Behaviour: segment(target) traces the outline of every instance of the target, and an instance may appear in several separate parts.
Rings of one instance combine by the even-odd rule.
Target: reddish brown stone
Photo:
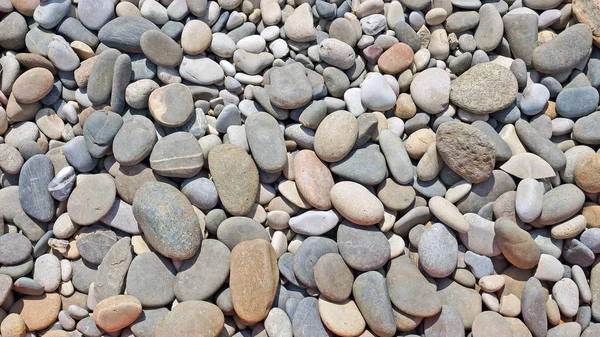
[[[574,177],[577,184],[582,190],[588,193],[596,193],[600,192],[600,154],[594,153],[595,154],[590,154],[578,160],[574,172]]]
[[[98,327],[108,332],[112,332],[120,330],[132,324],[140,315],[142,311],[142,307],[140,301],[135,297],[128,295],[118,295],[107,298],[99,303],[95,308],[93,312],[94,321]]]
[[[331,208],[331,202],[329,194],[334,182],[332,175],[326,164],[324,164],[312,150],[302,150],[295,155],[294,160],[294,170],[296,185],[301,195],[314,207],[321,210],[327,210]]]
[[[381,72],[391,74],[396,74],[401,72],[409,67],[413,61],[414,53],[411,47],[404,43],[397,43],[384,52],[379,58],[377,63],[379,68]]]
[[[231,253],[230,260],[230,279],[229,283],[230,287],[231,297],[236,314],[244,321],[251,324],[256,323],[266,318],[273,302],[279,282],[279,272],[277,263],[276,254],[271,244],[263,239],[256,239],[249,241],[245,241],[235,246]]]
[[[56,293],[49,293],[38,296],[26,296],[20,299],[11,306],[10,313],[18,313],[23,319],[27,327],[28,331],[38,331],[46,328],[56,321],[61,305],[60,295]]]

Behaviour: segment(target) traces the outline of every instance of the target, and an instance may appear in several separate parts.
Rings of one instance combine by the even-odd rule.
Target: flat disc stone
[[[202,242],[200,250],[194,257],[183,262],[175,279],[174,289],[176,297],[180,302],[191,300],[204,300],[210,297],[219,290],[229,276],[230,266],[230,252],[229,248],[218,240],[208,239]]]
[[[176,132],[161,139],[156,143],[150,156],[150,165],[155,172],[163,176],[167,177],[190,178],[197,174],[201,169],[204,163],[204,158],[201,147],[196,139],[192,134],[185,132]]]
[[[338,228],[337,239],[340,254],[348,265],[354,269],[361,271],[375,270],[383,266],[389,260],[391,252],[389,242],[383,233],[374,226],[361,226],[353,224],[348,221],[344,221]]]
[[[178,127],[183,125],[190,120],[194,111],[194,104],[191,91],[187,86],[179,83],[173,83],[154,90],[150,95],[148,102],[150,111],[155,120],[162,125],[169,127]]]
[[[171,312],[168,312],[164,319],[158,323],[154,330],[152,336],[158,337],[181,336],[189,335],[194,336],[218,336],[220,331],[225,331],[224,327],[224,316],[219,307],[209,302],[199,301],[186,301],[175,306]]]
[[[148,156],[152,151],[153,147],[157,140],[156,130],[152,121],[145,117],[137,115],[133,115],[130,119],[126,120],[121,128],[113,140],[113,150],[114,156],[117,162],[124,166],[132,166],[138,164]]]
[[[159,182],[148,182],[138,189],[133,202],[133,213],[141,228],[148,243],[160,253],[166,257],[178,260],[184,260],[192,257],[198,249],[202,240],[200,224],[192,205],[178,189],[170,185]]]
[[[175,68],[181,63],[183,56],[181,48],[176,42],[163,32],[155,30],[148,30],[141,36],[140,45],[142,50],[147,58],[154,63],[160,66],[171,68]]]
[[[48,185],[54,177],[54,168],[51,161],[44,155],[39,154],[32,157],[23,165],[19,179],[19,199],[23,209],[28,215],[40,221],[47,222],[51,220],[54,214],[54,200],[48,190]]]
[[[222,144],[214,147],[209,153],[209,164],[210,172],[215,183],[221,202],[226,210],[233,215],[244,215],[249,213],[256,199],[259,185],[259,180],[258,171],[254,162],[250,156],[241,148],[235,145],[227,144]]]
[[[90,225],[98,221],[108,213],[114,203],[116,196],[116,187],[113,178],[107,174],[98,174],[86,178],[77,185],[69,197],[67,204],[67,211],[73,222],[82,225]]]
[[[450,101],[466,111],[479,115],[489,114],[506,108],[511,105],[514,101],[518,91],[518,84],[516,78],[509,69],[497,64],[488,62],[476,65],[464,73],[452,82],[450,94]]]
[[[176,271],[172,263],[167,259],[153,252],[149,252],[136,256],[131,262],[127,276],[125,290],[127,294],[134,296],[141,302],[144,307],[159,307],[171,303],[175,297],[173,287]]]
[[[16,233],[8,233],[0,236],[0,247],[3,247],[0,250],[0,264],[13,265],[23,262],[30,256],[32,249],[31,242],[24,235]]]

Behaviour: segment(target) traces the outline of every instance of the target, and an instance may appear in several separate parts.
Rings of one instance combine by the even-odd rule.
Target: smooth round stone
[[[576,67],[580,62],[586,58],[592,43],[592,32],[589,26],[582,24],[576,24],[566,29],[555,38],[548,42],[541,45],[534,50],[533,55],[532,63],[536,70],[542,73],[549,74],[555,74],[569,71]]]
[[[249,146],[254,160],[259,168],[264,171],[269,173],[273,173],[281,171],[287,163],[287,154],[283,132],[276,119],[269,114],[263,112],[259,112],[250,115],[246,118],[245,125],[246,134]]]
[[[366,326],[366,323],[354,301],[348,300],[338,303],[330,301],[320,296],[318,303],[319,312],[324,325],[331,331],[337,335],[357,335],[363,332]]]
[[[138,335],[141,337],[147,337],[155,335],[155,329],[161,322],[170,312],[167,308],[156,308],[152,309],[143,309],[142,313],[130,327],[131,331],[134,335]]]
[[[199,85],[211,85],[219,82],[224,79],[224,72],[220,65],[212,60],[201,55],[195,56],[191,56],[185,55],[179,67],[179,72],[182,78]]]
[[[25,47],[26,35],[28,34],[28,30],[27,23],[22,15],[17,12],[12,12],[4,17],[0,24],[0,28],[3,32],[2,37],[0,37],[0,46],[7,49],[14,50],[19,50]]]
[[[436,136],[436,144],[438,153],[449,167],[470,183],[480,183],[488,179],[494,168],[495,162],[496,150],[491,138],[481,131],[471,126],[461,123],[444,123],[437,129]]]
[[[115,136],[123,124],[121,116],[113,112],[104,110],[100,110],[91,114],[86,120],[83,130],[87,148],[91,155],[96,158],[102,157],[109,151]]]
[[[270,85],[266,87],[271,103],[275,106],[284,109],[294,109],[299,108],[307,104],[312,98],[312,88],[309,79],[306,75],[305,67],[298,63],[287,65],[272,69],[269,73],[269,77]]]
[[[375,224],[382,220],[384,212],[384,207],[380,200],[367,189],[361,185],[357,183],[346,181],[335,184],[331,190],[330,195],[332,203],[335,208],[343,217],[356,224],[363,225],[370,225]]]
[[[159,337],[166,337],[174,335],[172,334],[181,335],[190,334],[200,336],[218,336],[220,331],[224,330],[224,316],[220,309],[215,305],[209,302],[199,301],[185,301],[187,302],[177,304],[158,324],[154,330],[154,336]]]
[[[331,164],[331,172],[343,178],[366,185],[376,185],[385,179],[387,170],[385,158],[376,145],[371,147],[362,148],[351,151],[343,160]]]
[[[181,35],[181,44],[183,49],[186,54],[191,55],[197,55],[201,53],[208,48],[211,44],[213,36],[210,27],[204,22],[200,20],[191,20],[185,25]]]
[[[229,249],[233,249],[238,244],[245,241],[257,239],[263,239],[269,242],[269,237],[267,232],[263,226],[251,218],[241,217],[231,217],[221,222],[217,230],[217,238],[226,245]]]
[[[539,262],[534,276],[539,280],[543,281],[547,281],[556,282],[562,279],[564,273],[564,269],[561,262],[556,258],[550,255],[546,254],[541,254]]]
[[[98,303],[93,312],[93,317],[94,321],[99,328],[107,332],[113,332],[118,331],[128,326],[138,318],[142,312],[142,306],[139,300],[133,296],[127,295],[119,295],[117,296],[110,297]]]
[[[149,30],[142,34],[140,41],[140,46],[144,54],[149,60],[158,65],[169,68],[175,68],[181,63],[183,56],[181,48],[176,42],[163,32],[155,30]]]
[[[408,44],[404,43],[396,43],[389,48],[378,58],[377,63],[378,67],[383,73],[392,74],[396,74],[401,72],[409,67],[412,62],[414,57],[414,53],[412,49]]]
[[[595,126],[600,124],[600,112],[595,112],[587,116],[577,119],[574,125],[573,130],[573,135],[574,139],[582,143],[591,145],[600,144],[600,138],[596,132],[595,134]]]
[[[151,182],[141,186],[135,195],[133,206],[133,213],[144,233],[148,243],[160,253],[167,257],[178,260],[184,260],[193,256],[199,248],[202,237],[198,218],[195,213],[191,204],[184,195],[175,188],[167,184],[159,182]],[[171,204],[167,210],[160,207],[164,204]]]
[[[330,253],[322,256],[317,262],[314,267],[314,275],[316,284],[323,297],[335,302],[342,302],[348,299],[351,293],[354,280],[353,274],[339,254]]]
[[[330,239],[322,237],[309,237],[303,241],[294,256],[293,267],[294,273],[297,279],[303,284],[308,287],[313,288],[317,287],[314,274],[314,266],[322,255],[330,253],[338,253],[338,248],[336,242]]]
[[[525,178],[517,185],[516,202],[515,210],[517,215],[523,222],[528,223],[536,219],[542,213],[544,188],[538,181],[530,178]]]
[[[396,308],[400,309],[403,313],[419,317],[430,317],[440,312],[442,305],[442,301],[433,288],[419,270],[406,255],[404,255],[392,260],[391,265],[386,277],[389,296],[392,302]]]
[[[17,78],[13,85],[12,94],[19,103],[30,104],[37,102],[46,96],[52,89],[54,81],[52,73],[48,70],[44,68],[37,67],[26,71]]]
[[[138,299],[144,307],[160,307],[172,302],[175,298],[174,291],[174,286],[176,270],[169,260],[153,252],[149,252],[136,256],[131,263],[127,275],[125,292]]]
[[[234,145],[225,144],[216,146],[210,151],[208,160],[211,174],[219,195],[223,207],[232,215],[244,215],[249,213],[256,199],[259,182],[258,171],[255,164],[250,156],[241,148]]]
[[[298,42],[309,42],[315,40],[316,36],[316,31],[313,25],[313,18],[310,4],[306,3],[306,5],[302,4],[295,9],[287,19],[283,27],[285,31],[286,36],[293,41]]]
[[[536,335],[545,335],[548,328],[548,321],[545,308],[546,308],[546,301],[544,297],[544,290],[541,283],[536,278],[532,277],[524,284],[523,293],[521,298],[522,302],[522,310],[523,320],[529,329],[531,331]]]
[[[482,63],[473,67],[461,75],[451,84],[450,101],[459,107],[469,112],[476,114],[489,114],[506,108],[512,104],[516,96],[518,89],[518,84],[514,75],[506,68],[494,63]]]
[[[175,295],[179,301],[198,300],[204,300],[210,298],[222,286],[229,275],[230,265],[230,252],[228,247],[224,244],[216,240],[208,239],[202,242],[199,252],[192,258],[183,262],[176,276],[174,286],[174,291]],[[207,273],[208,269],[211,273]]]
[[[441,337],[449,335],[460,337],[464,337],[465,333],[461,317],[458,311],[451,306],[443,304],[441,312],[437,315],[430,318],[424,319],[425,337]]]
[[[558,224],[553,227],[551,231],[552,237],[558,239],[569,239],[575,237],[585,230],[587,223],[585,216],[581,215],[578,215],[564,222]]]
[[[532,116],[537,114],[544,109],[550,97],[550,93],[547,88],[543,85],[538,83],[534,83],[523,91],[523,95],[519,102],[519,107],[522,112],[528,116]]]
[[[361,271],[376,270],[385,264],[390,259],[390,248],[386,236],[376,228],[371,226],[367,227],[361,226],[348,222],[344,222],[338,227],[337,238],[340,253],[348,265],[354,269]]]
[[[429,207],[432,214],[445,224],[459,233],[466,233],[469,229],[469,224],[465,218],[460,213],[457,207],[450,202],[444,198],[439,196],[433,196],[429,201]]]
[[[149,97],[148,105],[153,117],[162,125],[169,127],[178,127],[183,125],[191,119],[194,110],[192,94],[188,87],[179,83],[173,83],[152,91]]]
[[[115,200],[116,194],[116,189],[114,180],[109,174],[98,174],[80,182],[73,191],[70,196],[67,203],[67,210],[69,215],[73,222],[82,225],[90,225],[96,222],[106,215],[111,208]]]
[[[589,248],[595,253],[599,251],[600,251],[600,229],[596,228],[589,228],[584,231],[581,235],[579,240],[585,245]]]
[[[35,10],[33,16],[34,20],[42,27],[47,29],[51,29],[58,25],[62,19],[66,16],[69,11],[70,7],[70,2],[66,0],[52,0],[50,1],[46,1],[40,2],[40,4]]]
[[[408,208],[412,204],[415,199],[416,194],[414,189],[409,186],[403,186],[398,184],[390,178],[388,178],[379,185],[377,195],[380,200],[384,205],[385,207],[393,210],[400,211]]]
[[[279,277],[277,261],[275,252],[269,242],[261,239],[246,241],[239,244],[232,250],[230,258],[231,263],[230,268],[230,278],[229,282],[232,301],[236,313],[240,318],[249,323],[254,323],[262,320],[266,317],[275,297],[278,285]]]
[[[102,0],[98,1],[90,0],[81,0],[77,6],[78,12],[78,16],[83,25],[92,30],[99,30],[109,21],[114,17],[114,8],[115,6],[113,2],[109,0]]]
[[[213,208],[217,205],[219,199],[215,185],[211,179],[197,176],[185,180],[181,186],[181,191],[193,205],[203,210],[209,210]]]
[[[96,278],[98,266],[86,261],[81,258],[76,259],[72,264],[73,273],[71,281],[76,290],[83,293],[88,294],[94,289],[92,285]]]
[[[364,106],[372,110],[379,111],[384,111],[394,107],[396,100],[396,95],[384,77],[378,73],[370,73],[361,85],[361,100]]]
[[[510,263],[521,269],[529,269],[534,267],[539,262],[540,256],[540,249],[531,237],[529,233],[518,227],[518,226],[514,221],[507,217],[503,217],[496,220],[494,227],[497,241],[503,254]]]
[[[583,205],[585,197],[583,192],[573,184],[563,184],[549,191],[544,194],[542,212],[539,218],[535,220],[536,224],[547,225],[555,224],[568,219],[579,211]]]
[[[349,111],[339,110],[328,115],[319,125],[315,133],[314,146],[316,154],[323,160],[327,162],[335,162],[340,160],[346,156],[351,150],[355,144],[358,133],[358,123],[356,119]]]
[[[486,52],[490,52],[500,45],[504,31],[504,25],[499,12],[493,4],[484,4],[479,10],[480,21],[474,36],[477,43],[477,48]]]
[[[423,270],[432,277],[441,278],[449,276],[456,268],[458,257],[458,248],[456,239],[449,231],[447,227],[440,223],[436,223],[423,233],[420,239],[418,248],[419,256],[419,263]]]
[[[348,44],[337,39],[328,38],[322,41],[319,46],[319,56],[321,60],[337,68],[344,70],[351,68],[355,63],[355,53],[353,48]]]
[[[333,229],[338,223],[340,219],[336,212],[332,210],[324,211],[310,210],[290,219],[288,223],[290,228],[299,234],[306,235],[321,235]]]
[[[201,148],[196,139],[192,134],[185,132],[176,132],[165,137],[159,140],[155,145],[150,156],[150,164],[152,169],[157,173],[163,176],[168,177],[189,178],[197,174],[204,164],[204,159]]]
[[[0,251],[0,263],[7,265],[15,265],[20,263],[28,259],[32,251],[31,242],[24,235],[16,233],[7,233],[0,236],[0,244],[4,249]]]
[[[37,331],[48,328],[51,324],[55,322],[58,316],[61,306],[61,296],[56,293],[50,293],[37,296],[25,296],[16,301],[10,308],[9,312],[19,314],[24,321],[28,331]]]
[[[579,307],[579,291],[577,286],[573,280],[565,278],[553,284],[552,292],[553,298],[557,303],[562,314],[567,317],[572,317],[576,315]]]
[[[92,170],[97,165],[98,159],[91,156],[89,152],[85,143],[85,137],[81,136],[77,136],[65,144],[62,148],[63,153],[65,158],[69,165],[81,172],[88,172]]]
[[[130,119],[125,120],[122,127],[116,135],[113,141],[113,151],[116,161],[123,166],[132,166],[138,164],[148,156],[152,151],[153,147],[157,140],[157,137],[154,125],[148,118],[134,114]]]
[[[334,184],[332,175],[328,168],[317,156],[314,151],[306,150],[302,150],[295,155],[294,160],[294,173],[296,185],[300,193],[306,200],[310,204],[314,207],[320,210],[327,210],[331,208],[330,191]],[[311,235],[321,235],[333,227],[325,226],[322,233]],[[303,227],[301,219],[298,219],[298,225]]]
[[[54,65],[58,70],[70,72],[68,71],[74,71],[74,70],[79,67],[80,61],[77,55],[66,40],[60,36],[56,35],[48,45],[48,58]]]
[[[387,289],[385,278],[379,273],[375,271],[371,271],[359,275],[354,282],[353,287],[353,295],[355,301],[370,329],[380,335],[390,335],[396,332],[396,326],[394,318],[392,314],[392,308]]]
[[[42,133],[51,139],[57,140],[62,137],[62,132],[65,127],[65,124],[61,118],[51,109],[42,109],[35,115],[36,124]]]
[[[452,185],[447,191],[444,197],[446,199],[452,203],[455,203],[460,200],[467,195],[468,195],[472,187],[472,184],[464,180],[460,180]]]
[[[12,337],[25,336],[27,331],[27,327],[24,320],[20,315],[16,314],[9,314],[8,316],[3,312],[3,320],[0,326],[0,331],[4,335],[8,337]]]
[[[486,311],[479,314],[475,319],[473,323],[472,332],[473,337],[480,337],[487,336],[490,334],[500,337],[509,337],[513,336],[509,325],[503,316],[495,312],[491,311]]]
[[[581,87],[577,88],[566,88],[560,92],[556,98],[556,109],[559,115],[568,118],[576,118],[585,116],[595,111],[598,104],[599,98],[598,92],[591,87]]]
[[[303,337],[314,336],[322,337],[329,336],[329,332],[324,326],[320,317],[318,299],[311,297],[306,297],[299,302],[296,306],[292,319],[293,336]]]
[[[0,144],[0,167],[5,173],[12,174],[17,174],[20,172],[24,162],[23,158],[19,152],[15,147],[5,144]]]
[[[424,111],[431,114],[437,114],[446,110],[449,104],[450,86],[450,78],[444,70],[437,68],[431,68],[418,73],[413,79],[410,86],[411,96],[415,104]]]
[[[55,256],[50,254],[44,254],[36,259],[35,264],[33,278],[36,282],[40,284],[45,292],[52,292],[56,290],[60,286],[61,282],[61,272],[60,263],[59,259]]]
[[[38,154],[26,161],[22,168],[19,178],[19,198],[23,211],[33,218],[43,222],[47,222],[51,220],[54,214],[54,200],[48,190],[48,185],[52,180],[54,176],[54,168],[51,161],[44,155]]]

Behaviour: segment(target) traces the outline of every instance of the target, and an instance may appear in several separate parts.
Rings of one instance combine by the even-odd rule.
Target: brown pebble
[[[98,303],[93,312],[93,317],[94,321],[98,327],[108,332],[114,332],[122,329],[128,326],[136,320],[140,315],[142,311],[142,307],[140,301],[133,296],[127,295],[117,295],[105,299]]]

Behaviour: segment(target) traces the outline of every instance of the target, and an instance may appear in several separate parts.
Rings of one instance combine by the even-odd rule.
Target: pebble
[[[111,297],[99,302],[96,306],[93,312],[93,317],[94,321],[99,328],[107,332],[113,332],[118,331],[128,326],[138,318],[142,311],[142,306],[138,300],[134,297],[129,295],[119,295]]]
[[[356,224],[363,225],[371,225],[377,223],[383,218],[384,208],[382,203],[364,187],[359,184],[351,182],[340,182],[332,187],[330,194],[333,207],[343,216],[347,219]],[[357,208],[357,200],[360,200],[360,207]]]
[[[458,257],[458,248],[456,239],[449,231],[447,227],[440,223],[436,223],[423,233],[419,241],[419,245],[418,249],[419,255],[419,264],[427,274],[433,277],[440,278],[449,276],[456,268]]]
[[[430,114],[437,114],[443,112],[448,108],[451,82],[450,83],[450,78],[446,72],[438,68],[429,68],[417,74],[412,81],[410,86],[411,96],[415,104],[424,111]]]
[[[492,311],[486,311],[479,314],[475,319],[473,323],[472,332],[473,337],[485,336],[489,333],[491,333],[495,336],[502,337],[507,337],[512,336],[512,333],[510,327],[502,315]]]
[[[532,64],[536,70],[542,73],[551,74],[569,71],[576,67],[586,56],[592,43],[592,38],[591,29],[586,24],[577,24],[566,29],[554,39],[536,48],[533,52]],[[559,55],[559,57],[553,57],[550,55]]]
[[[323,297],[335,302],[342,302],[348,299],[351,294],[354,277],[351,271],[346,264],[340,254],[330,253],[320,257],[314,267],[314,275],[316,284]]]
[[[334,184],[332,175],[328,168],[318,157],[315,152],[308,150],[303,150],[298,152],[294,158],[294,174],[297,187],[302,196],[314,207],[320,210],[328,210],[331,206],[331,202],[329,193]],[[293,223],[302,226],[302,221],[298,219],[299,221]],[[326,225],[327,230],[332,229]],[[291,220],[289,225],[293,227]],[[324,233],[322,233],[312,235],[319,235]]]
[[[175,298],[174,291],[174,286],[176,270],[172,263],[161,255],[152,252],[148,252],[137,256],[132,260],[127,273],[125,292],[136,298],[145,307],[160,307],[172,302]]]
[[[381,267],[389,260],[391,252],[387,238],[378,230],[373,227],[360,226],[349,222],[343,222],[338,228],[337,238],[340,254],[348,265],[354,269],[362,271],[375,270]]]
[[[328,336],[328,332],[320,319],[319,308],[319,302],[316,298],[308,297],[301,300],[297,305],[294,313],[292,316],[292,322],[293,336],[304,337],[312,336],[319,337],[323,337]]]
[[[323,237],[309,237],[304,240],[294,255],[293,268],[295,276],[300,282],[306,286],[313,288],[317,287],[314,274],[314,266],[323,255],[330,253],[338,253],[338,248],[336,242],[330,239]]]
[[[496,220],[494,227],[494,229],[501,251],[510,263],[522,269],[529,269],[534,267],[539,262],[540,256],[540,250],[528,233],[518,227],[516,223],[508,218],[504,217]]]
[[[186,178],[190,178],[196,175],[202,169],[204,162],[204,157],[200,146],[196,139],[192,134],[185,132],[175,132],[159,140],[154,146],[149,158],[151,168],[160,175],[167,177]]]
[[[39,221],[46,222],[52,219],[54,211],[54,201],[48,189],[48,184],[52,181],[54,174],[54,169],[50,160],[44,155],[39,154],[30,158],[23,164],[19,178],[19,199],[23,210],[26,214]]]
[[[172,311],[167,313],[161,321],[159,321],[154,331],[154,336],[159,337],[164,337],[169,336],[174,333],[181,334],[189,333],[207,336],[218,336],[219,331],[223,330],[225,320],[223,315],[217,306],[209,302],[192,300],[177,304]]]

